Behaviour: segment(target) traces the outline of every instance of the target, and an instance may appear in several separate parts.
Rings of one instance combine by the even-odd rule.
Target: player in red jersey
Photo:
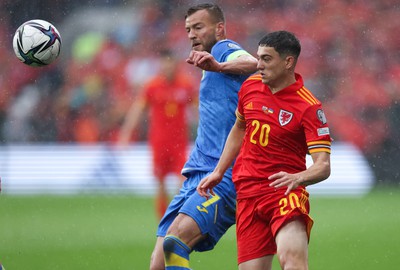
[[[260,74],[252,76],[244,82],[240,91],[236,122],[230,133],[220,160],[214,171],[200,182],[197,189],[200,195],[207,197],[213,193],[213,188],[221,181],[224,171],[229,168],[236,157],[237,159],[233,169],[233,179],[237,193],[237,229],[238,261],[240,270],[271,270],[273,257],[276,253],[282,269],[308,269],[308,244],[313,221],[309,215],[309,201],[306,186],[325,180],[330,174],[330,152],[331,140],[326,118],[320,103],[309,90],[305,89],[301,75],[295,73],[295,68],[301,48],[299,41],[293,34],[286,31],[268,33],[259,43],[258,52],[258,67]],[[313,163],[308,169],[306,166],[306,153],[311,155]]]
[[[179,177],[182,182],[183,178],[180,172],[187,158],[187,150],[189,138],[188,122],[186,117],[187,109],[190,104],[196,105],[196,94],[194,86],[188,76],[179,72],[178,63],[170,51],[165,50],[161,52],[160,69],[159,73],[146,84],[138,99],[132,105],[128,112],[120,133],[119,144],[124,145],[130,141],[131,133],[137,126],[147,107],[149,110],[150,122],[148,138],[152,150],[153,160],[153,172],[158,182],[158,190],[156,198],[157,217],[162,218],[169,203],[169,199],[165,182],[166,176],[171,173]]]

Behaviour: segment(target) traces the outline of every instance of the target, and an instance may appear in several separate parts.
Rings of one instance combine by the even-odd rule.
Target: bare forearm
[[[330,154],[323,152],[311,154],[313,160],[313,164],[307,169],[301,172],[293,174],[282,171],[274,174],[267,178],[272,181],[269,186],[277,188],[287,186],[286,195],[290,193],[294,189],[300,185],[302,186],[306,186],[318,183],[328,178],[330,174]]]
[[[121,128],[121,137],[128,138],[131,134],[133,130],[137,127],[145,106],[143,102],[136,102],[131,105],[131,106],[124,120],[123,124]]]
[[[238,125],[234,125],[227,139],[223,152],[217,165],[214,171],[220,173],[220,174],[224,174],[225,172],[232,164],[239,152],[242,144],[243,137],[245,133],[245,131],[237,126]]]
[[[220,63],[220,72],[225,73],[237,74],[241,74],[245,75],[255,73],[257,70],[257,60],[253,57],[249,55],[243,55],[233,60],[225,62]]]
[[[238,154],[240,150],[245,132],[245,123],[237,119],[235,124],[232,128],[229,134],[226,142],[224,148],[223,152],[217,165],[213,172],[201,180],[197,188],[197,192],[202,196],[208,199],[210,195],[214,195],[213,188],[221,182],[226,171],[232,164],[234,160]]]
[[[326,164],[319,164],[321,165],[317,167],[313,165],[305,171],[297,174],[300,178],[301,185],[306,186],[315,184],[320,182],[328,178],[330,174],[330,167]]]

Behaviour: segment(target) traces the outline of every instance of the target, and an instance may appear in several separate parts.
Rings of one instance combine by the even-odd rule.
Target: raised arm
[[[186,61],[188,63],[207,71],[220,72],[234,74],[239,74],[246,75],[251,74],[257,71],[257,59],[249,54],[245,53],[240,55],[225,62],[221,62],[216,61],[214,57],[209,53],[205,51],[191,51],[189,57]]]
[[[257,70],[257,59],[251,55],[245,54],[226,62],[219,63],[220,67],[219,71],[224,73],[239,74],[246,74],[246,75],[255,73]]]

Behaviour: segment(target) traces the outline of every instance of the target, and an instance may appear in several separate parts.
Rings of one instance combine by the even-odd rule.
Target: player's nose
[[[257,69],[259,70],[263,70],[264,69],[264,65],[262,63],[260,59],[259,59],[257,63]]]

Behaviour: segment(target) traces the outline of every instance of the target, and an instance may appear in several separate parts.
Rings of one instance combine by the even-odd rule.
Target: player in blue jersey
[[[257,70],[257,60],[247,52],[237,43],[226,38],[224,15],[219,6],[212,4],[201,4],[188,9],[185,19],[185,26],[192,48],[187,62],[202,69],[203,75],[200,86],[199,97],[199,121],[195,145],[182,171],[183,175],[187,177],[178,195],[174,197],[158,227],[156,244],[151,259],[150,270],[158,270],[189,269],[189,255],[193,250],[200,251],[211,250],[229,227],[235,223],[236,194],[231,179],[232,171],[228,170],[222,182],[215,190],[215,195],[207,201],[196,192],[197,186],[201,179],[212,172],[218,161],[231,128],[235,121],[235,113],[238,98],[237,94],[243,81],[251,74]]]

